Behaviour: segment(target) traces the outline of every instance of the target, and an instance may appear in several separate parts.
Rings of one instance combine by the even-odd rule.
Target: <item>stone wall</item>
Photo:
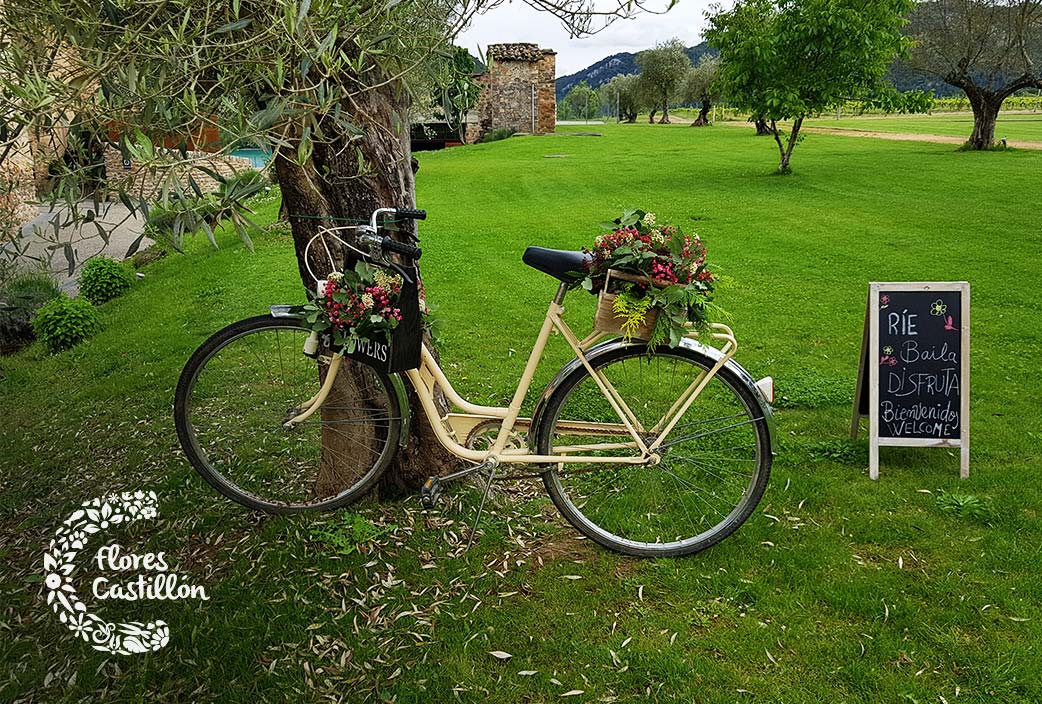
[[[535,44],[492,44],[488,48],[489,65],[486,72],[474,78],[482,88],[478,103],[473,112],[477,115],[477,124],[473,129],[468,125],[468,142],[476,141],[490,131],[498,129],[509,129],[519,133],[545,134],[554,132],[556,119],[555,74],[555,52],[549,49],[541,49]]]
[[[166,171],[158,169],[153,171],[145,170],[131,163],[130,169],[124,167],[122,154],[119,149],[110,146],[105,149],[105,173],[110,187],[117,188],[120,184],[137,197],[156,198],[159,194]],[[247,170],[252,170],[252,163],[248,158],[232,156],[219,156],[203,152],[187,152],[187,159],[198,162],[213,171],[225,177]],[[199,170],[192,170],[192,177],[203,193],[216,192],[221,184],[211,176]]]
[[[34,173],[34,164],[28,138],[23,134],[17,139],[14,147],[5,160],[0,171],[0,240],[17,236],[22,225],[37,216],[38,209],[33,203],[36,199],[36,191]]]

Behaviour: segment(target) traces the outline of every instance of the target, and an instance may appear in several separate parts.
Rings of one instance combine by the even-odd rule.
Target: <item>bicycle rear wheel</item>
[[[752,391],[732,372],[724,367],[712,379],[675,426],[658,451],[662,458],[658,465],[630,465],[604,462],[556,463],[543,474],[545,487],[560,512],[583,534],[607,548],[630,555],[671,557],[696,553],[718,543],[736,530],[752,513],[766,489],[772,460],[768,424]],[[715,364],[713,360],[695,350],[662,348],[649,358],[643,347],[632,346],[609,351],[591,360],[591,366],[604,375],[643,427],[642,438],[648,444],[658,435],[654,430],[687,387]],[[567,446],[624,444],[630,440],[619,419],[584,366],[565,379],[550,398],[536,437],[540,454],[558,454]],[[617,447],[571,454],[595,455],[601,457],[640,456],[639,449]]]
[[[220,493],[247,507],[272,513],[286,513],[337,508],[358,498],[373,485],[395,454],[401,430],[401,410],[389,376],[362,364],[345,359],[327,401],[308,420],[289,430],[282,424],[299,413],[299,407],[318,393],[328,367],[302,354],[303,344],[310,333],[298,320],[261,316],[234,323],[215,334],[194,353],[181,374],[175,397],[175,422],[181,445],[193,467]]]

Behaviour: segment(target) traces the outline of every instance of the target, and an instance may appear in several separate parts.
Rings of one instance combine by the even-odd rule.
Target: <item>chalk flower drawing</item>
[[[113,524],[128,523],[155,518],[158,514],[158,499],[154,492],[135,491],[88,500],[65,521],[51,541],[43,561],[47,594],[46,600],[64,624],[78,637],[91,644],[94,649],[119,654],[128,654],[159,650],[169,642],[169,629],[165,621],[111,623],[88,612],[85,605],[77,597],[69,577],[75,567],[74,562],[76,556],[85,546],[89,536]]]
[[[931,305],[930,313],[934,316],[943,316],[947,311],[947,305],[940,298]]]

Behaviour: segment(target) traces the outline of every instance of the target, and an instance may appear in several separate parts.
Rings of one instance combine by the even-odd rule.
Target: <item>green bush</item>
[[[99,305],[122,295],[129,290],[133,282],[133,275],[127,266],[109,257],[99,256],[90,259],[84,264],[79,280],[80,294],[94,305]]]
[[[515,132],[508,128],[499,128],[486,133],[480,140],[481,143],[486,143],[504,140],[513,136]]]
[[[0,353],[5,354],[13,353],[33,340],[32,317],[37,309],[60,294],[59,288],[51,275],[45,272],[17,273],[0,286]]]
[[[36,337],[47,345],[51,352],[58,352],[72,347],[95,333],[100,328],[97,310],[89,301],[81,298],[71,299],[64,295],[51,300],[38,309],[32,325]]]

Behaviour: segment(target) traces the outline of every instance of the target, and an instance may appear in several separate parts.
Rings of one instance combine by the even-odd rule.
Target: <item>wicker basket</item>
[[[613,307],[617,295],[610,292],[610,284],[613,278],[634,283],[640,283],[661,288],[670,285],[668,282],[609,269],[606,276],[604,289],[599,293],[597,309],[594,322],[594,331],[610,334],[624,334],[623,325],[626,319],[615,314]],[[649,339],[657,321],[659,311],[651,308],[646,314],[644,323],[631,337],[645,340]]]

